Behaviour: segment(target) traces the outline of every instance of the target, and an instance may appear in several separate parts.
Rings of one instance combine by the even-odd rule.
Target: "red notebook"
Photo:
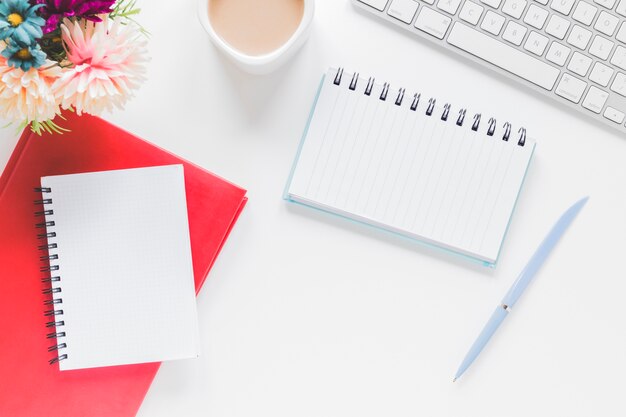
[[[42,294],[43,289],[39,245],[46,243],[37,239],[34,212],[39,208],[32,202],[40,197],[32,190],[39,185],[42,176],[175,164],[184,164],[185,183],[196,292],[200,289],[223,244],[246,202],[245,190],[95,117],[69,115],[66,125],[73,131],[62,136],[38,137],[27,130],[23,133],[0,179],[0,292],[3,302],[4,317],[0,341],[0,417],[126,417],[135,415],[159,367],[159,363],[60,372],[58,364],[49,365],[48,361],[56,355],[47,351],[56,341],[45,337],[51,331],[44,326],[51,319],[43,315],[50,307],[43,304],[51,296]]]

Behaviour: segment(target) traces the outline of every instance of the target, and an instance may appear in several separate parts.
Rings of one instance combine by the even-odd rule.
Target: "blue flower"
[[[42,28],[45,24],[45,20],[37,15],[36,11],[44,5],[41,4],[31,5],[28,0],[2,0],[0,3],[0,40],[11,39],[23,45],[28,45],[33,44],[34,40],[43,36]]]
[[[46,60],[46,54],[40,48],[39,44],[35,43],[32,45],[21,45],[15,42],[9,42],[6,48],[1,52],[1,55],[8,59],[8,65],[13,67],[20,68],[26,73],[31,68],[38,68],[44,64]]]

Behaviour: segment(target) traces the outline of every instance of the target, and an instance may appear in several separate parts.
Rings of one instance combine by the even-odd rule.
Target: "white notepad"
[[[183,169],[182,165],[156,167],[45,177],[41,179],[45,210],[50,210],[46,215],[53,297],[56,323],[50,330],[57,329],[48,337],[57,339],[59,367],[63,370],[130,364],[196,357],[199,351],[199,337]]]
[[[286,188],[285,198],[409,237],[479,260],[489,265],[495,265],[536,143],[527,137],[524,129],[514,130],[509,123],[467,112],[464,108],[438,102],[434,99],[358,76],[331,69],[323,79]]]

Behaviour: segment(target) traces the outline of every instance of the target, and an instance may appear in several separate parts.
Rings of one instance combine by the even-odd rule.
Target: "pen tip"
[[[457,379],[457,378],[456,376],[453,380],[454,383]]]

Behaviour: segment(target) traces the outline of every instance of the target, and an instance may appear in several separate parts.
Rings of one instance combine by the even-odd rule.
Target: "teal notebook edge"
[[[298,146],[282,196],[283,200],[295,205],[303,206],[334,217],[338,217],[346,220],[350,222],[364,226],[390,236],[403,240],[440,253],[486,267],[494,269],[497,266],[513,217],[516,211],[518,202],[533,158],[536,146],[536,142],[533,141],[533,148],[510,216],[495,260],[494,262],[490,262],[446,248],[442,246],[435,244],[384,228],[373,225],[369,223],[345,216],[341,214],[300,202],[293,199],[289,196],[289,189],[309,130],[326,77],[325,73],[321,78],[311,108],[307,121]]]

